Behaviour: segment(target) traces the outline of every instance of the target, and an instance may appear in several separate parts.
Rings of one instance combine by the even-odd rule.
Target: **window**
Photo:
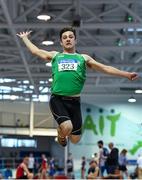
[[[1,146],[4,147],[32,147],[36,148],[37,147],[37,143],[36,140],[32,139],[24,139],[10,138],[2,138],[1,141]]]

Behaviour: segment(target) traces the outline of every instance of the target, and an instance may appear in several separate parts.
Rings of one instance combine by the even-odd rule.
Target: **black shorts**
[[[81,133],[82,124],[82,120],[80,104],[80,97],[72,97],[57,95],[51,95],[50,101],[49,103],[51,111],[55,119],[59,125],[64,122],[68,120],[71,120],[73,127],[72,134],[75,135],[80,135]]]
[[[127,169],[125,165],[119,165],[119,170],[123,171],[127,171]]]

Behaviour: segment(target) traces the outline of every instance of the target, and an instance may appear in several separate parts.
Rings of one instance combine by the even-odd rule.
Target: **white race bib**
[[[78,64],[76,60],[72,59],[66,59],[68,60],[65,59],[63,60],[61,60],[58,64],[58,71],[72,71],[70,70],[76,71],[77,70],[77,66]]]

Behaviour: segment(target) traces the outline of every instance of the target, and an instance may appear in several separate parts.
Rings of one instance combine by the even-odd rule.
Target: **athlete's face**
[[[98,147],[101,148],[103,147],[103,145],[99,143],[98,142]]]
[[[63,48],[68,50],[73,49],[74,49],[76,42],[74,33],[71,31],[67,31],[63,33],[61,39],[61,44]]]
[[[27,157],[24,158],[24,162],[27,166],[29,162],[29,158]]]

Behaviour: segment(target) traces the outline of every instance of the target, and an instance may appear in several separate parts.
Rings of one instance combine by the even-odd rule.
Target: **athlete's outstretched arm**
[[[123,71],[111,66],[105,65],[96,61],[91,57],[87,55],[83,55],[86,60],[86,64],[89,65],[87,66],[95,70],[111,75],[112,75],[128,78],[130,80],[134,80],[138,78],[138,74],[135,72],[131,72]]]
[[[21,32],[16,35],[18,36],[22,39],[26,46],[31,52],[31,53],[40,57],[45,60],[46,60],[50,61],[57,52],[55,51],[53,51],[49,52],[41,49],[34,45],[28,38],[28,36],[31,32],[32,31],[28,31],[24,32]]]

